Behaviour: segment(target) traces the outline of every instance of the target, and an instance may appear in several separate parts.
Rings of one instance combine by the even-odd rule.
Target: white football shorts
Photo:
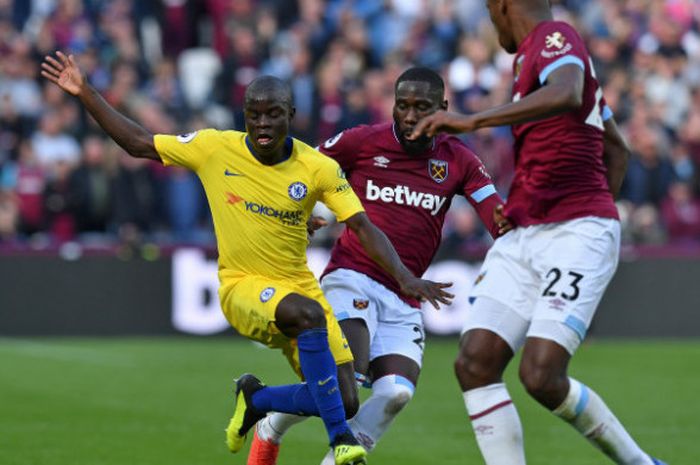
[[[463,332],[476,328],[490,329],[503,337],[515,352],[521,347],[527,337],[538,337],[555,341],[573,354],[584,338],[603,294],[617,267],[620,247],[620,225],[617,220],[594,217],[586,217],[563,222],[517,228],[496,240],[486,257],[471,293],[472,308],[467,317]],[[476,304],[480,297],[485,299],[484,305]],[[503,305],[487,304],[490,299]]]
[[[370,361],[382,356],[393,354],[401,355],[411,359],[421,366],[425,340],[421,310],[410,306],[389,289],[366,275],[349,269],[337,269],[322,278],[321,287],[327,300],[333,309],[338,321],[355,318],[364,320],[368,328],[370,340]]]

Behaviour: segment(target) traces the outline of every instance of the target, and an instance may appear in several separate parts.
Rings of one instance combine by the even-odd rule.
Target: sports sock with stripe
[[[522,427],[517,411],[511,399],[504,383],[497,383],[467,391],[463,393],[465,403],[477,441],[486,465],[525,465],[525,460]]]
[[[350,426],[358,440],[368,451],[373,449],[377,441],[381,438],[400,411],[411,399],[416,387],[407,379],[398,375],[386,375],[372,382],[372,395],[362,403],[358,412],[349,422]]]
[[[641,449],[598,395],[585,385],[572,378],[568,378],[570,386],[567,396],[560,406],[555,409],[553,413],[568,422],[598,448],[619,465],[653,465],[651,458],[645,453]]]

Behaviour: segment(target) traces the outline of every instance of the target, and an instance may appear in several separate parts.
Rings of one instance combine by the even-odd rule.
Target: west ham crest
[[[448,175],[448,162],[443,160],[431,159],[429,161],[429,174],[434,181],[438,183],[442,183],[447,179]]]
[[[365,299],[360,299],[357,298],[353,299],[353,305],[356,309],[361,310],[367,309],[369,304],[369,300]]]

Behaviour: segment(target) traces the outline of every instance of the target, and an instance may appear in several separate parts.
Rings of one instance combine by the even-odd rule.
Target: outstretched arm
[[[604,122],[604,149],[603,160],[607,169],[606,175],[610,191],[614,198],[618,197],[623,180],[626,172],[628,160],[630,156],[631,151],[624,137],[621,133],[613,117],[611,117]]]
[[[57,50],[56,57],[46,56],[42,66],[42,75],[68,93],[78,98],[90,114],[113,140],[132,156],[160,161],[161,159],[154,145],[153,135],[136,123],[120,113],[107,103],[88,81],[86,77],[75,62],[73,55],[66,55]]]
[[[357,236],[360,242],[370,257],[381,266],[399,283],[402,293],[408,296],[422,300],[427,300],[437,309],[440,303],[449,304],[454,296],[443,289],[453,285],[449,283],[437,283],[417,278],[405,266],[401,261],[393,246],[385,234],[370,221],[366,213],[358,213],[347,219],[345,223]]]
[[[461,133],[471,132],[480,128],[510,125],[543,119],[579,108],[582,104],[584,81],[584,71],[574,63],[560,67],[548,75],[546,85],[517,101],[470,115],[464,115],[443,111],[439,111],[419,121],[410,137],[412,139],[416,138],[423,134],[432,137],[438,132]]]

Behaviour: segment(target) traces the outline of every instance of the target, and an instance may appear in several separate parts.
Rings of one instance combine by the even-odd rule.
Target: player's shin
[[[353,433],[362,446],[369,452],[374,448],[379,440],[387,430],[397,415],[411,399],[416,387],[407,379],[398,375],[387,375],[373,382],[371,395],[366,401],[362,403],[357,414],[348,422]],[[320,465],[334,465],[333,451],[331,449],[322,460]]]
[[[301,333],[297,339],[301,369],[307,383],[309,391],[318,408],[319,414],[323,421],[329,436],[331,445],[337,436],[350,431],[345,418],[345,413],[337,377],[337,370],[334,358],[329,349],[328,336],[327,330],[315,328]]]
[[[570,387],[567,396],[560,406],[555,409],[553,413],[568,422],[616,463],[622,465],[653,465],[651,458],[644,453],[599,396],[588,387],[574,379],[569,378]]]
[[[463,392],[465,403],[478,444],[486,465],[525,465],[525,461],[522,428],[518,414],[504,383],[497,383]]]
[[[407,379],[398,375],[388,375],[374,381],[372,385],[372,394],[361,406],[356,416],[348,422],[358,440],[368,451],[372,450],[380,438],[387,430],[397,415],[410,400],[415,390],[414,385]]]
[[[252,396],[253,406],[258,410],[262,412],[277,412],[290,413],[309,416],[319,416],[319,411],[316,403],[306,383],[297,383],[299,384],[276,386],[266,386]]]

